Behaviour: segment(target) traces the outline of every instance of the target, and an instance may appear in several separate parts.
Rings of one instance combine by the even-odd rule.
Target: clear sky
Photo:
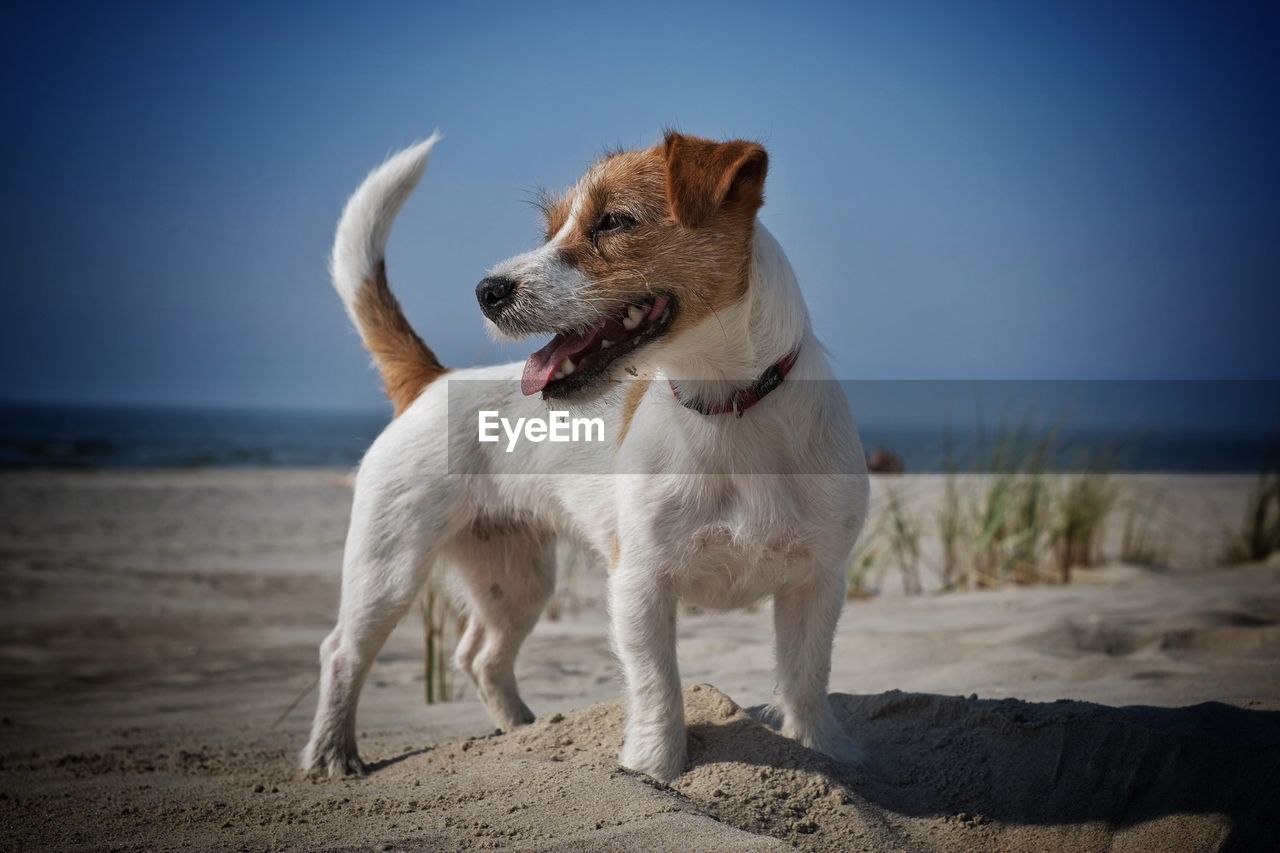
[[[415,326],[450,366],[519,358],[543,342],[503,348],[485,338],[472,290],[487,266],[536,242],[538,228],[529,190],[568,185],[604,147],[650,145],[667,124],[695,134],[759,138],[772,153],[764,221],[782,241],[800,275],[817,329],[844,378],[1280,378],[1280,19],[1272,7],[1240,3],[749,3],[329,4],[29,3],[4,13],[1,244],[4,261],[0,399],[358,407],[379,405],[380,390],[325,274],[330,237],[344,198],[386,153],[440,128],[448,135],[391,240],[391,280]]]

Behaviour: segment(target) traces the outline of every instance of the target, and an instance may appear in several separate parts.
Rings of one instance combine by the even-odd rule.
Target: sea
[[[885,450],[900,459],[906,471],[990,470],[1033,455],[1048,470],[1253,473],[1277,469],[1280,458],[1280,382],[984,382],[856,381],[842,383],[855,411],[866,451]],[[248,408],[0,403],[0,469],[110,469],[114,468],[353,467],[390,419],[389,409],[341,411]]]

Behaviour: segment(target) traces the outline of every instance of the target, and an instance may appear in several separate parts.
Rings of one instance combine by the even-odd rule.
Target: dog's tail
[[[436,357],[411,327],[388,284],[385,265],[385,249],[392,226],[401,207],[419,183],[431,151],[441,135],[437,134],[392,156],[370,173],[346,204],[337,228],[330,266],[333,283],[365,345],[373,357],[397,416],[421,394],[423,389],[446,371]]]

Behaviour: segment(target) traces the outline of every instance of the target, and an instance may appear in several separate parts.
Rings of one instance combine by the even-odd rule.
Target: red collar
[[[710,403],[697,398],[683,398],[675,383],[669,379],[669,384],[676,400],[687,408],[706,416],[733,413],[740,419],[745,411],[758,403],[767,395],[779,386],[797,361],[799,350],[798,346],[779,361],[767,369],[750,385],[735,392],[726,400]]]

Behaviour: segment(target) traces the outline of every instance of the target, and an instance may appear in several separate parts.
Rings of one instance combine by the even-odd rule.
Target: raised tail
[[[436,133],[426,140],[399,152],[372,171],[347,202],[337,228],[330,266],[332,279],[348,313],[374,359],[397,415],[404,411],[426,387],[446,370],[409,324],[388,284],[385,265],[385,247],[396,216],[419,182],[440,133]]]

